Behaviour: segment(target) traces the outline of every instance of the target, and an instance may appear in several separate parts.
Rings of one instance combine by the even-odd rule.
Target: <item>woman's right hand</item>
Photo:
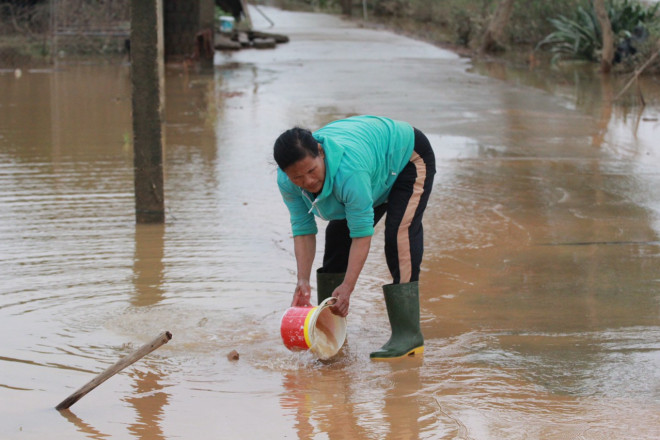
[[[308,280],[298,280],[294,293],[293,298],[291,305],[293,307],[311,307],[311,288],[310,284]]]

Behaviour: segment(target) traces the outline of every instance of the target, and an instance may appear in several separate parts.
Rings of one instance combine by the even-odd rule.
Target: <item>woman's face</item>
[[[284,171],[292,182],[299,187],[311,193],[320,193],[323,187],[325,179],[325,172],[324,153],[319,145],[320,154],[315,158],[309,155],[287,167]]]

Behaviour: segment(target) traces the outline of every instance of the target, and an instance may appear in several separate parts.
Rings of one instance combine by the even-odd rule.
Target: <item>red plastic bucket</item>
[[[329,308],[331,300],[334,304],[335,298],[328,298],[316,307],[290,307],[284,314],[281,320],[281,336],[284,344],[290,351],[311,350],[318,358],[327,359],[335,355],[343,345],[346,337],[346,322],[345,318],[334,315]]]

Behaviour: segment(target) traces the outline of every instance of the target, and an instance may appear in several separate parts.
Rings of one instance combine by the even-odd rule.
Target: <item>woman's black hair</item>
[[[309,156],[316,158],[319,154],[318,142],[313,136],[310,130],[296,127],[283,132],[275,142],[273,151],[274,159],[280,169],[284,170],[293,164]]]

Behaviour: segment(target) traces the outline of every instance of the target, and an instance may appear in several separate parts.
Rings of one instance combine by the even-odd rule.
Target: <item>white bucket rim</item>
[[[341,341],[337,340],[337,350],[332,355],[324,356],[321,355],[314,350],[314,343],[315,337],[314,333],[316,329],[316,322],[323,311],[331,306],[330,301],[337,299],[330,297],[321,302],[315,309],[310,319],[309,323],[310,349],[316,356],[323,360],[327,360],[335,355],[339,352],[345,341],[346,337],[346,318],[335,315],[343,323],[342,330]]]

